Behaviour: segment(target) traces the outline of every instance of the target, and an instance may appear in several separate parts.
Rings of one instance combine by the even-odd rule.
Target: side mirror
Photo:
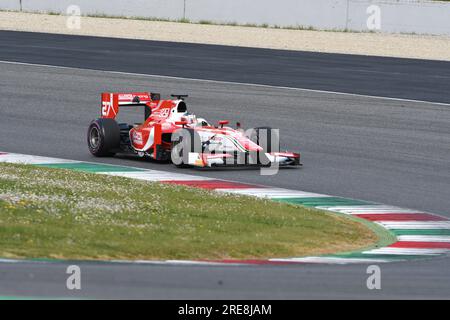
[[[221,128],[225,125],[229,124],[229,121],[227,120],[221,120],[220,119],[219,124]]]

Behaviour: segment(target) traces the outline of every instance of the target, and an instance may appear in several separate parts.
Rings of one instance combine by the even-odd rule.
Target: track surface
[[[435,259],[430,261],[387,264],[381,266],[382,277],[381,290],[368,290],[366,286],[366,266],[311,265],[275,267],[237,267],[171,266],[143,265],[115,265],[76,263],[81,269],[81,290],[70,291],[66,289],[67,269],[68,264],[0,264],[0,295],[36,297],[75,297],[115,299],[119,298],[128,299],[269,299],[398,299],[402,298],[421,299],[432,299],[449,298],[449,283],[450,272],[447,259]]]
[[[344,92],[391,97],[450,103],[450,62],[334,54],[287,51],[281,50],[261,49],[151,41],[72,36],[22,32],[0,31],[0,60],[6,60],[87,68],[99,70],[111,70],[182,77],[263,84]]]
[[[269,125],[281,129],[282,143],[286,148],[301,150],[305,167],[299,170],[283,170],[274,177],[262,177],[254,170],[233,170],[213,171],[185,170],[190,173],[376,201],[438,213],[450,217],[450,106],[434,104],[262,87],[110,73],[84,70],[74,70],[0,63],[0,147],[4,151],[93,161],[85,145],[85,127],[99,112],[99,91],[151,90],[163,93],[190,93],[191,110],[212,120],[227,119],[241,122],[244,126]],[[450,102],[450,64],[413,60],[285,52],[281,51],[106,39],[0,32],[0,59],[27,62],[181,76],[233,81],[295,86],[386,96],[386,85],[392,97]],[[218,297],[267,298],[308,297],[338,298],[355,297],[450,297],[450,283],[444,280],[450,277],[449,259],[425,262],[402,263],[381,267],[387,283],[382,292],[372,293],[365,288],[365,266],[308,266],[297,268],[253,267],[225,269],[221,268],[189,267],[180,272],[179,267],[86,265],[91,286],[80,294],[88,296],[117,296],[187,298]],[[60,278],[66,276],[62,265],[21,264],[0,266],[0,295],[68,295]],[[166,170],[177,170],[170,166],[128,159],[113,158],[100,161]],[[140,119],[143,114],[131,111],[125,118]],[[124,290],[114,292],[106,288],[120,284]],[[292,65],[306,72],[292,72]],[[219,280],[231,286],[217,285]],[[109,283],[108,277],[117,279]]]

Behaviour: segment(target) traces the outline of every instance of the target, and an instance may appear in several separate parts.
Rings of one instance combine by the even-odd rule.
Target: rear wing
[[[149,118],[151,111],[149,104],[153,101],[160,101],[160,94],[154,93],[101,93],[101,117],[106,118],[115,119],[119,112],[120,107],[126,107],[145,106],[145,119]]]

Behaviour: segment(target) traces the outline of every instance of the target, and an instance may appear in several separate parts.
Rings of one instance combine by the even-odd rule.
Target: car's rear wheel
[[[92,121],[88,129],[87,138],[88,147],[90,151],[94,156],[101,157],[112,156],[119,150],[120,146],[120,128],[116,121],[112,119],[106,119],[103,118]]]

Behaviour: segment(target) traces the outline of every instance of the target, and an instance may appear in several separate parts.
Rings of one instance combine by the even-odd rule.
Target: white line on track
[[[279,188],[247,188],[245,189],[219,189],[218,192],[230,193],[237,194],[242,194],[266,198],[295,198],[316,197],[331,197],[331,196],[314,193],[299,191],[285,189]]]
[[[450,222],[448,221],[437,222],[433,221],[407,221],[403,222],[393,221],[379,221],[377,223],[384,227],[388,229],[442,229],[449,230],[450,228]]]
[[[378,254],[389,255],[425,255],[423,256],[430,255],[438,255],[447,253],[450,250],[446,249],[433,249],[411,248],[401,248],[391,247],[387,247],[385,248],[375,249],[367,251],[364,251],[363,254],[372,255],[376,258],[377,253]]]
[[[399,241],[416,242],[446,242],[450,243],[450,236],[422,235],[399,235],[401,236],[397,236],[397,237]]]
[[[350,258],[328,257],[304,257],[302,258],[297,258],[275,259],[270,259],[270,261],[277,262],[289,262],[306,263],[329,264],[349,264],[353,263],[357,264],[366,263],[385,263],[389,261],[385,259],[368,258],[361,259],[355,258]]]
[[[250,86],[264,88],[281,89],[285,90],[309,92],[338,95],[359,97],[366,98],[408,102],[420,103],[424,103],[443,106],[450,106],[450,103],[433,102],[429,101],[411,99],[387,97],[383,96],[369,95],[350,93],[333,91],[312,89],[281,86],[258,84],[247,83],[227,81],[191,78],[160,75],[147,74],[127,72],[107,70],[101,70],[86,68],[82,68],[51,65],[9,61],[0,60],[0,63],[27,66],[43,67],[72,70],[79,70],[99,72],[131,76],[135,76],[159,78],[178,80],[189,81],[234,85],[243,86]]]
[[[61,159],[49,157],[39,156],[25,155],[21,155],[9,153],[7,155],[3,155],[0,162],[20,163],[23,164],[52,164],[61,163],[59,164],[68,163],[77,163],[81,161]]]
[[[335,209],[332,207],[317,207],[318,209],[322,209],[330,211],[348,214],[403,214],[424,214],[424,212],[419,210],[407,209],[396,208],[394,209],[383,209],[385,208],[377,209],[378,208],[370,209],[360,209],[357,207],[354,209],[350,209],[346,210],[342,209]]]

